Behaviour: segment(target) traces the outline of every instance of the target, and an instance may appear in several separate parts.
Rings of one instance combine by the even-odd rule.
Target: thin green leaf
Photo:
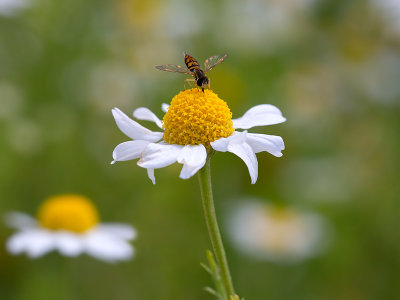
[[[203,267],[204,270],[212,276],[213,274],[212,270],[209,268],[211,267],[209,267],[205,264],[204,263],[200,263],[201,267]]]

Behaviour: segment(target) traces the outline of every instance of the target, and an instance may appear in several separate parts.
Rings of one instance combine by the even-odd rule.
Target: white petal
[[[149,168],[153,169],[162,168],[172,164],[176,161],[180,151],[183,147],[183,146],[176,145],[160,144],[150,143],[142,153],[141,159],[136,163],[143,168]]]
[[[137,109],[133,112],[133,115],[136,119],[141,120],[145,120],[154,122],[158,127],[162,129],[162,122],[152,111],[147,108],[142,107]]]
[[[158,141],[162,138],[163,134],[162,132],[154,132],[142,126],[138,123],[131,119],[125,114],[120,110],[118,108],[114,108],[112,111],[114,117],[117,125],[122,132],[126,135],[134,140],[145,140],[150,142],[154,142]]]
[[[161,107],[162,111],[164,111],[166,113],[168,111],[169,105],[165,103],[163,103]]]
[[[154,171],[155,170],[151,168],[147,168],[147,173],[149,178],[152,182],[154,184],[156,183],[155,178]]]
[[[202,145],[187,145],[181,150],[177,158],[177,162],[184,165],[182,169],[180,174],[180,178],[187,179],[193,176],[197,171],[203,167],[206,161],[207,155],[206,148]]]
[[[66,256],[74,257],[79,255],[83,252],[84,248],[84,244],[82,234],[80,235],[68,232],[60,231],[53,234],[56,249],[62,254]]]
[[[104,261],[110,262],[114,262],[120,260],[127,260],[131,258],[133,254],[133,248],[126,240],[119,237],[111,234],[106,231],[102,230],[101,228],[97,228],[86,235],[85,240],[85,248],[87,253],[95,257]]]
[[[232,142],[240,143],[246,141],[247,137],[246,138],[247,131],[243,132],[239,132],[235,131],[232,135],[226,138],[221,138],[211,143],[212,148],[217,151],[224,152],[228,151],[228,145]]]
[[[255,154],[250,146],[246,143],[233,143],[228,146],[228,151],[235,154],[241,158],[244,161],[248,168],[250,175],[251,179],[251,183],[254,184],[256,183],[258,175],[258,162]]]
[[[137,231],[131,226],[126,224],[118,223],[103,223],[98,226],[103,232],[107,232],[111,235],[119,237],[123,239],[131,240],[135,239],[137,235]]]
[[[281,111],[276,107],[272,105],[266,104],[262,104],[253,107],[246,112],[242,117],[237,119],[233,119],[233,128],[248,129],[257,126],[262,126],[276,124],[281,123],[287,121],[282,115]]]
[[[221,138],[211,143],[211,145],[216,151],[225,152],[227,151],[233,153],[238,156],[244,161],[248,168],[250,175],[252,185],[256,182],[258,175],[258,162],[255,154],[253,150],[247,142],[247,131],[242,132],[236,132],[228,138]]]
[[[5,215],[4,220],[7,226],[19,229],[27,229],[36,227],[37,223],[35,219],[28,215],[23,213],[17,212],[10,212]]]
[[[252,148],[255,153],[258,153],[264,151],[268,152],[277,157],[281,157],[282,155],[281,151],[284,150],[284,143],[281,137],[279,136],[260,134],[256,134],[248,133],[247,136],[247,142]]]
[[[45,254],[54,249],[54,240],[51,234],[44,230],[36,229],[31,230],[27,230],[14,234],[7,242],[7,248],[10,253],[15,254],[26,252],[28,256],[32,258],[36,258],[41,256]]]
[[[27,246],[31,240],[31,235],[33,234],[34,230],[25,230],[27,231],[18,232],[11,236],[7,241],[6,246],[8,251],[12,254],[19,254],[25,251]]]
[[[146,147],[150,142],[142,140],[137,140],[133,141],[130,141],[122,143],[116,146],[116,147],[113,152],[113,158],[114,160],[110,163],[114,164],[117,161],[125,161],[134,159],[139,158],[141,154]]]

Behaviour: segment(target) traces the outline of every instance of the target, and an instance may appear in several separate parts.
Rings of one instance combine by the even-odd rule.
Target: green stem
[[[228,297],[235,295],[231,277],[225,252],[220,233],[216,216],[213,198],[211,181],[210,162],[210,156],[208,156],[205,166],[199,171],[199,180],[201,192],[204,213],[208,230],[214,253],[218,263],[220,269],[222,281],[224,285]]]

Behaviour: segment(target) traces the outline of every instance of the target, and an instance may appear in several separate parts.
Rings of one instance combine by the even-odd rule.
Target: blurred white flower
[[[326,221],[320,216],[313,213],[308,213],[297,210],[293,208],[272,206],[261,202],[253,201],[248,201],[239,205],[228,218],[228,226],[229,234],[235,246],[242,252],[256,259],[265,260],[284,263],[300,261],[317,254],[326,247],[327,237],[328,233]]]
[[[400,76],[400,56],[397,50],[393,51],[392,49],[384,49],[371,56],[361,64],[354,65],[350,64],[344,64],[345,70],[350,76],[351,83],[352,87],[356,88],[358,93],[366,95],[366,98],[375,103],[385,106],[399,106],[400,91],[400,87],[398,83],[398,79]],[[399,19],[400,17],[400,0],[399,2]],[[399,33],[400,31],[400,20],[399,22]]]
[[[360,162],[359,154],[357,154],[358,160],[347,153],[344,155],[340,155],[321,157],[300,157],[292,160],[281,169],[278,176],[292,183],[290,190],[280,181],[279,186],[281,194],[290,199],[294,197],[307,201],[308,203],[349,201],[354,198],[356,194],[360,189],[364,189],[366,172],[359,174]]]
[[[135,101],[140,93],[140,85],[133,71],[125,65],[118,62],[108,61],[94,67],[89,74],[88,83],[88,97],[94,106],[96,108],[103,112],[109,112],[110,107],[111,108],[109,99],[113,99],[113,103],[117,103],[119,105],[124,105],[128,103],[132,103],[132,100]]]
[[[16,115],[20,113],[22,107],[23,107],[25,100],[21,89],[13,84],[9,82],[4,81],[0,81],[0,97],[1,101],[0,120],[8,121],[14,119]]]
[[[297,37],[307,21],[308,13],[313,4],[314,0],[271,0],[267,1],[261,0],[249,0],[247,1],[225,1],[223,13],[218,17],[219,23],[219,28],[216,32],[222,45],[231,49],[240,48],[241,50],[254,51],[258,51],[264,53],[279,42]]]
[[[30,1],[24,0],[0,0],[0,15],[3,15],[11,17],[17,15],[20,11],[20,10],[25,8],[29,6],[30,5]]]
[[[388,29],[396,31],[398,33],[400,33],[400,1],[398,0],[370,0],[370,4],[373,10],[378,12],[378,15],[383,16],[382,18],[387,25]]]
[[[7,123],[7,130],[6,134],[9,144],[16,153],[26,156],[32,156],[36,154],[41,151],[44,145],[44,136],[43,131],[39,125],[35,122],[26,118],[20,117],[13,120]]]
[[[181,0],[170,0],[165,2],[163,7],[164,9],[161,20],[161,24],[162,28],[170,38],[175,38],[179,37],[192,36],[201,30],[203,24],[205,24],[204,19],[206,18],[207,14],[204,7],[201,2],[192,2]],[[196,11],[196,13],[192,12]]]
[[[59,195],[51,197],[44,202],[39,209],[37,220],[26,214],[18,212],[7,213],[5,220],[10,227],[16,228],[20,230],[9,238],[6,245],[8,250],[11,254],[20,254],[25,252],[30,258],[38,258],[54,250],[65,256],[71,257],[75,257],[83,253],[86,253],[98,259],[108,262],[113,262],[131,259],[134,252],[132,247],[128,241],[136,237],[136,230],[129,225],[116,223],[99,223],[98,212],[89,199],[82,195],[70,195]]]

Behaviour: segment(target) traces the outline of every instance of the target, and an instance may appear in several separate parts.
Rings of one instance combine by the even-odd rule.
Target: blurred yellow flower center
[[[232,114],[226,102],[222,100],[211,90],[204,90],[204,92],[197,88],[181,92],[173,98],[167,112],[163,119],[164,139],[168,144],[189,145],[195,145],[202,144],[208,148],[211,142],[223,137],[228,137],[234,132],[232,120]]]
[[[296,212],[283,206],[278,206],[278,205],[270,208],[265,212],[268,217],[278,222],[290,222],[291,220],[295,220],[297,216]]]
[[[66,230],[81,233],[86,231],[94,226],[98,223],[99,219],[98,213],[96,209],[89,199],[80,195],[74,195],[60,195],[48,198],[40,207],[38,211],[38,219],[41,226],[51,230]]]

